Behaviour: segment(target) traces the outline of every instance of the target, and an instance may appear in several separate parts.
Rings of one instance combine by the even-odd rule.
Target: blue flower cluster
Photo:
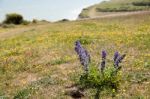
[[[103,73],[105,66],[106,62],[106,58],[107,54],[106,51],[103,50],[102,53],[102,61],[100,67],[100,68]]]
[[[75,50],[77,53],[79,57],[80,61],[80,62],[83,66],[85,71],[88,73],[89,70],[90,56],[86,49],[84,49],[79,41],[76,41],[75,44]],[[115,52],[114,55],[113,59],[114,63],[114,69],[115,67],[117,71],[120,67],[119,65],[125,57],[126,55],[125,54],[121,55],[117,52]],[[102,53],[102,60],[100,65],[100,69],[102,73],[103,72],[105,68],[106,62],[106,58],[107,54],[105,50],[103,50]]]
[[[115,52],[114,55],[113,62],[114,60],[114,66],[116,69],[117,70],[122,67],[119,66],[119,65],[125,57],[126,55],[125,54],[121,55],[120,56],[119,52]],[[102,72],[104,71],[106,63],[106,58],[107,54],[105,50],[103,50],[102,53],[102,61],[100,65],[100,68]]]
[[[84,70],[88,73],[90,60],[90,56],[86,49],[85,49],[82,47],[80,42],[78,41],[76,41],[75,44],[75,50],[77,53],[79,57],[80,61],[80,62],[83,66]]]
[[[115,52],[114,57],[114,66],[117,70],[118,69],[121,67],[119,65],[125,57],[127,55],[125,54],[121,55],[117,52]]]

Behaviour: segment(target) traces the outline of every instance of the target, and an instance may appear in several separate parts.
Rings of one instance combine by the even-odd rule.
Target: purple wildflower
[[[106,59],[106,54],[107,56],[106,51],[103,50],[102,53],[102,59]]]
[[[79,54],[81,49],[82,49],[82,47],[79,41],[76,41],[75,44],[75,50],[77,53],[78,54]]]
[[[116,60],[114,65],[115,65],[116,68],[119,68],[119,62],[120,64],[125,57],[127,55],[125,54],[117,58],[117,60]]]
[[[116,52],[114,54],[114,63],[116,61],[119,56],[119,54],[120,53]]]
[[[100,66],[102,73],[104,69],[105,69],[106,59],[107,54],[106,51],[103,50],[102,53],[102,61]]]
[[[77,53],[79,57],[80,61],[80,62],[83,66],[85,71],[88,72],[89,66],[88,66],[90,62],[90,56],[86,49],[85,49],[82,47],[80,42],[78,41],[76,41],[75,44],[75,50]]]

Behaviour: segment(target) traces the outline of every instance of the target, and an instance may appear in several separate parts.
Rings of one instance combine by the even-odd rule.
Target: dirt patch
[[[65,95],[68,95],[75,99],[80,99],[85,96],[83,90],[79,88],[75,85],[71,86],[70,87],[68,86],[66,87],[67,89],[65,93]]]
[[[10,37],[15,36],[19,34],[21,34],[28,31],[36,29],[42,28],[46,26],[47,26],[47,24],[45,25],[46,24],[42,25],[30,26],[23,27],[12,29],[6,32],[0,33],[0,38],[3,39]]]
[[[24,73],[19,74],[16,79],[15,78],[13,82],[12,80],[13,85],[18,86],[23,86],[31,83],[32,82],[36,81],[40,79],[41,78],[36,75],[38,74],[28,73],[24,72]]]

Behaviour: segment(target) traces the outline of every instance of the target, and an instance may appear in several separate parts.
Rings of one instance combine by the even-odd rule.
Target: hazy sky
[[[65,18],[72,19],[76,19],[78,15],[81,11],[81,9],[90,5],[100,2],[104,0],[0,0],[0,21],[2,21],[7,13],[12,13],[14,12],[19,13],[23,15],[25,19],[30,20],[34,19],[32,18],[39,19],[45,19],[51,21],[59,20],[60,19]]]

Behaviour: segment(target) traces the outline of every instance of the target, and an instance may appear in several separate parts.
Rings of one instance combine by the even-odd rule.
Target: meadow
[[[108,63],[112,61],[112,57],[115,51],[118,51],[126,54],[126,58],[123,62],[122,72],[123,70],[123,81],[119,90],[119,91],[114,98],[121,99],[150,99],[150,13],[145,13],[145,14],[122,16],[117,17],[74,21],[63,22],[49,23],[38,25],[17,26],[12,28],[4,28],[0,27],[0,90],[0,98],[5,99],[67,99],[71,99],[73,98],[65,93],[73,89],[71,86],[75,84],[79,76],[83,71],[75,51],[74,49],[76,40],[80,40],[84,48],[85,48],[89,51],[93,61],[98,65],[101,60],[101,51],[106,50],[110,56],[107,59]],[[92,89],[85,90],[83,99],[93,99],[96,93],[96,90],[91,88]],[[112,97],[106,90],[99,95],[103,99],[111,99]]]

